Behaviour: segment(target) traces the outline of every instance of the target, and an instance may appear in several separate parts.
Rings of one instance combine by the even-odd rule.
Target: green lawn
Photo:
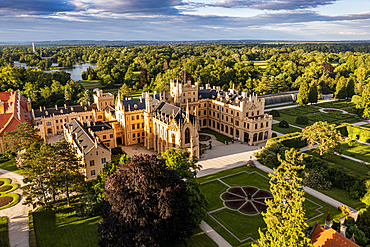
[[[214,131],[210,129],[206,128],[207,129],[203,129],[199,132],[202,133],[206,133],[211,134],[215,136],[217,140],[223,143],[225,143],[225,141],[231,141],[231,138]]]
[[[317,104],[318,107],[327,108],[333,108],[346,110],[350,108],[348,107],[354,107],[355,105],[356,104],[349,102],[351,101],[344,101],[340,100],[342,101],[332,101],[328,102],[320,103]]]
[[[5,247],[6,247],[10,246],[9,242],[8,225],[8,221],[7,217],[0,217],[0,246]]]
[[[279,124],[273,124],[272,126],[272,130],[276,131],[280,133],[286,134],[295,132],[299,132],[302,130],[291,126],[288,127],[290,128],[283,128],[279,127]]]
[[[221,209],[211,213],[205,217],[205,221],[215,230],[227,240],[232,246],[250,246],[252,242],[251,240],[247,240],[240,242],[221,226],[220,223],[230,231],[237,237],[242,240],[252,236],[256,241],[259,237],[258,228],[263,230],[266,228],[262,215],[248,216],[232,210],[223,207],[223,203],[220,198],[220,194],[228,189],[225,183],[231,186],[237,186],[250,185],[269,190],[269,181],[266,173],[256,168],[250,168],[246,166],[241,166],[236,168],[231,169],[204,177],[199,178],[198,180],[201,184],[201,189],[209,202],[207,210],[209,212],[221,208]],[[317,216],[319,216],[310,220],[307,224],[312,225],[316,222],[324,224],[327,213],[330,209],[332,219],[341,217],[344,215],[340,211],[312,196],[308,194],[305,194],[306,200],[304,204],[307,219]],[[322,205],[323,209],[317,209]],[[256,170],[259,174],[252,172]],[[217,180],[217,178],[223,181]]]
[[[347,114],[343,114],[340,112],[334,112],[324,113],[320,112],[317,108],[309,106],[305,107],[298,107],[280,110],[279,109],[280,117],[274,117],[274,119],[280,121],[285,120],[290,124],[298,126],[303,128],[312,124],[318,121],[325,121],[331,124],[340,124],[344,122],[358,122],[358,117]],[[303,115],[307,116],[309,121],[307,125],[303,125],[295,123],[296,119],[298,115]]]
[[[325,154],[322,159],[335,164],[337,165],[337,166],[346,168],[351,171],[358,174],[359,175],[368,175],[369,170],[370,172],[370,167],[364,164],[336,155],[332,154],[332,155]],[[310,150],[305,152],[316,157],[320,157],[318,153]]]
[[[2,169],[10,171],[16,173],[20,175],[22,175],[21,171],[16,165],[14,161],[15,161],[14,158],[13,160],[5,161],[7,162],[0,163],[0,169]]]
[[[282,103],[281,105],[277,106],[268,106],[264,108],[265,110],[268,109],[276,108],[280,107],[291,106],[293,105],[300,106],[296,103],[285,103],[287,104],[283,103],[285,104]]]
[[[61,246],[92,246],[98,246],[99,237],[97,231],[97,226],[101,218],[100,216],[92,217],[76,217],[74,210],[74,202],[71,208],[68,208],[64,205],[59,208],[58,212],[49,211],[35,212],[33,214],[33,225],[37,243],[37,247],[47,247],[52,246],[56,247]],[[210,247],[217,246],[200,228],[194,228],[193,231],[194,235],[186,241],[189,247],[193,247],[210,246]],[[184,247],[184,245],[180,244],[175,247]]]
[[[341,146],[342,154],[358,159],[368,162],[370,162],[370,146],[364,144],[358,143],[357,146],[350,147],[348,144],[349,143],[342,143]]]
[[[99,84],[100,86],[100,80],[82,80],[78,81],[80,84],[84,85],[95,84]]]
[[[334,187],[329,190],[316,190],[338,201],[342,202],[342,203],[351,207],[357,210],[359,210],[366,207],[366,205],[359,200],[357,199],[350,198],[349,195],[348,191]]]

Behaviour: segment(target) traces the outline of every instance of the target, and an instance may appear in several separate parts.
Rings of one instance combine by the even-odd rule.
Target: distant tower
[[[32,43],[33,51],[33,53],[36,53],[34,43]]]
[[[325,221],[325,225],[324,228],[326,229],[330,229],[331,228],[330,213],[330,209],[327,216],[327,217]]]

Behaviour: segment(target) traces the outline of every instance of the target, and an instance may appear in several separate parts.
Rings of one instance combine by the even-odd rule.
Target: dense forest
[[[339,84],[343,92],[344,85],[353,85],[353,92],[359,96],[370,79],[370,47],[367,43],[289,44],[274,44],[252,43],[246,44],[187,45],[162,45],[128,47],[120,46],[79,46],[37,47],[36,53],[32,53],[32,47],[20,46],[8,46],[0,47],[0,91],[16,90],[20,89],[25,96],[32,99],[34,107],[43,106],[54,106],[54,104],[75,104],[81,102],[87,102],[91,97],[91,92],[87,92],[79,82],[72,81],[67,73],[61,72],[43,73],[42,70],[18,68],[14,66],[14,60],[45,70],[50,69],[53,63],[57,63],[59,67],[70,67],[75,64],[87,62],[98,65],[95,69],[91,67],[82,74],[82,78],[89,81],[98,80],[102,88],[118,88],[125,84],[130,88],[135,90],[139,89],[150,90],[160,92],[169,90],[169,78],[177,78],[182,82],[185,68],[187,80],[198,81],[202,87],[208,83],[212,86],[220,86],[225,90],[234,85],[237,90],[262,94],[282,92],[292,90],[298,90],[302,82],[316,86],[319,94],[336,93]]]

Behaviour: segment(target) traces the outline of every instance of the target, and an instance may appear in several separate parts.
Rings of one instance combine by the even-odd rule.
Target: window
[[[224,119],[224,115],[221,116],[222,120]]]
[[[103,135],[103,139],[106,139],[106,135]]]
[[[140,133],[137,133],[137,137],[140,137]]]
[[[134,116],[131,116],[131,119],[134,120],[135,119]]]
[[[217,122],[217,127],[218,131],[220,128],[220,124],[221,123]]]
[[[206,126],[207,125],[206,120],[205,118],[203,121],[203,126]]]
[[[91,176],[95,176],[95,170],[91,170]]]
[[[213,121],[213,128],[215,128],[215,121]]]
[[[102,116],[98,116],[98,119],[102,119]]]
[[[107,105],[107,102],[105,102],[105,105]]]
[[[135,132],[132,136],[134,139],[136,136]]]
[[[259,111],[257,111],[257,115],[259,115]]]
[[[208,106],[206,105],[208,104],[204,103],[204,107]]]
[[[239,113],[238,112],[236,113],[237,117],[239,117]]]
[[[226,116],[226,121],[228,121],[228,116]]]
[[[231,114],[233,114],[233,110],[231,110]]]
[[[136,115],[136,119],[139,120],[139,115]]]
[[[58,120],[56,120],[56,123],[58,123]]]
[[[94,160],[90,160],[90,166],[94,166],[95,164],[94,165]]]
[[[225,125],[221,124],[221,131],[224,131],[224,126]]]
[[[236,137],[239,137],[239,130],[236,130]]]
[[[228,113],[228,109],[226,109],[226,113]]]
[[[268,122],[266,122],[266,127],[268,127]]]
[[[140,124],[142,125],[142,128],[144,128],[144,123]]]
[[[200,116],[201,115],[201,111],[198,111],[198,115]]]
[[[235,122],[236,127],[237,126],[239,125],[239,121],[237,119]]]
[[[59,126],[56,126],[57,129],[59,129]]]
[[[213,105],[213,109],[215,109],[215,105]]]
[[[233,118],[230,118],[231,123],[233,123]]]
[[[145,136],[145,132],[142,132],[142,136],[144,137]]]
[[[233,129],[234,128],[230,127],[230,134],[233,135]]]
[[[223,106],[221,109],[222,113],[224,110]]]
[[[258,124],[255,124],[255,129],[257,129],[258,128]]]
[[[246,114],[246,117],[248,117],[248,111]]]
[[[225,129],[226,131],[224,132],[228,133],[228,126],[226,126]]]
[[[209,118],[209,126],[211,126],[211,120]]]
[[[110,138],[113,138],[113,134],[110,134]]]
[[[132,127],[133,131],[135,128],[135,124],[133,124]]]
[[[263,128],[263,123],[261,123],[261,128]]]
[[[247,125],[247,129],[249,129],[249,122]]]
[[[213,116],[215,117],[215,112],[213,112]]]
[[[219,110],[219,106],[217,106],[217,110]]]
[[[185,131],[185,144],[190,143],[190,131],[188,127]]]
[[[186,103],[185,99],[183,100],[184,102],[182,103]]]
[[[51,125],[51,122],[47,122],[46,125],[49,126]]]
[[[206,115],[206,110],[204,110],[204,115]]]
[[[102,158],[101,160],[103,165],[104,164],[106,163],[106,158]]]
[[[137,129],[139,129],[140,128],[140,124],[137,124]]]
[[[219,118],[219,113],[217,113],[217,118]]]
[[[252,112],[251,116],[254,116],[254,112]]]

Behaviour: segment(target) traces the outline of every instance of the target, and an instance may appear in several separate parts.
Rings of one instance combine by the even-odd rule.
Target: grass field
[[[264,230],[266,226],[261,215],[248,216],[224,207],[220,194],[228,189],[228,186],[241,186],[248,185],[255,186],[261,189],[269,190],[269,181],[266,173],[256,168],[249,168],[245,166],[242,166],[232,169],[197,179],[201,183],[201,189],[209,202],[207,210],[209,212],[205,220],[209,224],[233,246],[249,246],[254,242],[251,240],[246,240],[246,238],[251,237],[256,240],[259,238],[258,229]],[[340,211],[310,195],[305,194],[306,199],[304,206],[307,219],[318,216],[307,223],[312,226],[316,221],[323,225],[328,211],[331,210],[331,219],[339,218],[343,216]],[[229,233],[225,228],[232,232],[241,242]],[[323,209],[317,209],[322,205]],[[221,181],[215,179],[219,178]]]
[[[318,107],[327,108],[331,108],[342,109],[347,111],[348,108],[349,110],[349,107],[354,107],[355,105],[356,104],[349,102],[351,101],[344,101],[340,100],[342,101],[332,101],[328,102],[320,103],[317,104]]]
[[[52,246],[56,247],[73,246],[79,247],[80,246],[92,246],[90,247],[98,246],[99,237],[97,231],[97,226],[101,218],[100,216],[92,217],[76,217],[74,209],[75,201],[73,201],[71,209],[64,205],[59,208],[58,212],[51,211],[33,212],[33,224],[37,243],[37,247],[47,247]],[[194,235],[186,241],[189,247],[198,247],[205,246],[216,247],[217,245],[199,228],[194,228],[193,231]],[[184,247],[183,243],[175,246],[178,247]]]
[[[7,217],[0,217],[0,246],[5,247],[6,247],[10,246],[9,242],[8,227],[8,221]]]
[[[255,66],[259,66],[263,72],[264,71],[265,71],[267,67],[267,61],[265,60],[261,60],[259,61],[251,61],[253,62]]]
[[[295,132],[299,132],[302,130],[291,126],[288,127],[290,128],[283,128],[279,127],[279,124],[273,124],[272,126],[272,130],[276,131],[280,133],[286,134]]]
[[[8,170],[9,171],[16,173],[20,175],[22,175],[21,170],[16,166],[14,158],[13,160],[5,161],[7,162],[0,163],[0,169]]]
[[[231,141],[231,138],[228,137],[212,130],[207,128],[205,129],[203,129],[199,132],[202,133],[206,133],[211,134],[215,136],[217,140],[223,143],[225,143],[225,141]]]
[[[357,159],[364,160],[362,161],[370,162],[370,146],[364,144],[358,143],[357,146],[350,147],[348,144],[349,143],[342,143],[341,146],[342,154],[353,157]]]
[[[279,109],[280,117],[276,117],[273,119],[280,121],[284,120],[291,124],[298,126],[303,128],[312,124],[319,121],[325,121],[331,124],[340,124],[344,122],[354,122],[358,121],[358,117],[347,114],[343,114],[340,112],[335,112],[323,113],[319,111],[319,109],[309,106],[304,107],[298,107],[280,110]],[[295,123],[296,119],[298,115],[303,115],[307,116],[309,121],[307,125],[303,125]]]

